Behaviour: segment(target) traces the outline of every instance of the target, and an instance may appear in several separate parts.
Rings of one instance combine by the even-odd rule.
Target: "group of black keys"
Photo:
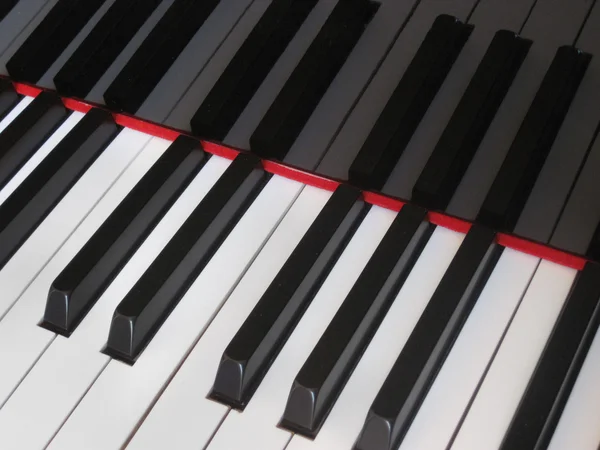
[[[427,210],[445,210],[532,44],[512,31],[498,30],[413,189],[412,203],[403,207],[295,379],[280,425],[307,437],[315,437],[435,227],[426,221]],[[376,190],[382,188],[469,37],[472,26],[444,14],[434,22],[348,171],[349,182],[336,190],[228,346],[218,367],[211,398],[242,411],[370,207],[361,200],[361,189]],[[356,445],[357,450],[397,448],[503,250],[495,241],[497,231],[512,231],[537,178],[592,56],[570,46],[560,46],[473,224],[374,401]],[[122,301],[114,312],[105,352],[118,360],[133,363],[271,177],[261,169],[260,157],[282,160],[379,7],[371,0],[340,0],[250,138],[251,151],[237,157]],[[180,135],[51,284],[42,326],[68,337],[209,158],[194,138]],[[510,449],[515,444],[548,442],[576,377],[568,368],[580,365],[593,336],[586,332],[589,323],[599,324],[597,304],[600,297],[600,267],[590,261],[578,277],[502,446]],[[11,257],[120,130],[107,111],[94,107],[0,207],[0,269]],[[237,52],[191,120],[193,135],[222,141],[318,0],[274,0]],[[104,98],[109,109],[134,114],[219,1],[176,0],[106,91]],[[117,0],[54,78],[59,95],[83,98],[161,1],[155,0]],[[104,2],[60,0],[6,65],[14,80],[35,83]],[[0,135],[0,188],[6,184],[69,114],[56,93],[43,92]],[[0,109],[5,115],[19,98],[8,80],[1,80]],[[596,232],[588,257],[598,259],[600,240]],[[4,2],[3,16],[15,2]]]

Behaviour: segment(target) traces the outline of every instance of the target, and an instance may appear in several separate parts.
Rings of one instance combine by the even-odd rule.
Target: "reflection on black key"
[[[268,8],[209,93],[191,120],[191,127],[194,134],[215,140],[222,141],[293,37],[318,0],[275,0]]]
[[[90,91],[156,8],[162,0],[117,0],[107,11],[89,34],[67,61],[54,78],[54,83],[58,91],[64,96],[84,98]]]
[[[412,136],[451,68],[474,27],[462,23],[452,16],[440,15],[436,19],[400,81],[349,169],[349,179],[352,183],[368,189],[381,189],[409,142]]]
[[[591,56],[572,47],[560,47],[535,97],[495,179],[480,211],[477,221],[497,230],[512,230],[538,176],[589,63]]]
[[[31,157],[64,120],[68,113],[61,100],[56,94],[49,92],[42,92],[9,125],[0,134],[0,189],[6,185],[18,171]]]
[[[362,201],[360,191],[354,188],[342,185],[334,193],[262,296],[260,300],[226,349],[220,363],[212,391],[211,397],[235,408],[243,409],[260,383],[266,372],[331,270],[368,208]]]
[[[407,205],[402,208],[329,325],[293,382],[281,423],[282,426],[294,432],[313,438],[319,430],[357,363],[411,270],[433,228],[426,220],[426,210],[412,205]]]
[[[130,113],[135,113],[155,87],[218,4],[219,0],[176,0],[160,20],[106,91],[104,97],[106,104],[113,109]]]
[[[395,449],[399,446],[446,357],[463,324],[474,305],[503,249],[495,243],[495,232],[479,225],[473,225],[460,247],[392,368],[372,405],[355,446],[356,450],[388,450]]]
[[[19,186],[0,207],[0,268],[4,266],[8,260],[25,241],[100,154],[117,131],[117,126],[114,122],[110,113],[99,109],[94,109],[89,112]]]
[[[577,353],[595,310],[596,320],[588,339],[587,348],[591,345],[600,313],[599,305],[600,293],[600,266],[589,262],[577,278],[538,363],[501,446],[502,450],[547,448],[554,429],[575,381],[576,375],[584,361],[587,351]],[[574,363],[578,366],[577,370],[569,373]]]
[[[283,159],[347,58],[380,5],[370,0],[346,0],[338,3],[303,57],[294,70],[271,106],[250,138],[250,145],[253,152],[265,158],[274,158]]]
[[[3,0],[0,4],[0,21],[2,21],[6,16],[19,1],[20,0]]]
[[[206,154],[200,149],[198,141],[182,136],[176,140],[138,183],[53,282],[48,295],[42,326],[56,332],[67,336],[71,334],[79,323],[176,200],[181,193],[202,167],[207,158]]]
[[[6,64],[7,71],[13,79],[33,83],[37,82],[66,48],[106,0],[59,0],[56,4]]]
[[[429,209],[445,209],[457,187],[506,94],[530,47],[531,41],[522,38],[512,32],[503,30],[497,32],[476,71],[427,163],[413,188],[412,201]]]
[[[261,190],[270,176],[261,169],[260,160],[252,155],[243,154],[238,156],[191,214],[171,240],[117,307],[113,315],[105,353],[112,357],[132,364],[209,261]]]
[[[12,109],[19,99],[19,96],[15,90],[12,84],[9,80],[5,79],[0,79],[0,120]]]

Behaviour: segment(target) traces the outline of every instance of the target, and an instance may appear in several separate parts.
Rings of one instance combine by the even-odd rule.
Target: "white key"
[[[222,158],[214,157],[209,160],[115,279],[71,336],[67,339],[61,336],[52,341],[54,335],[46,330],[29,325],[30,333],[23,337],[24,343],[13,351],[25,353],[31,359],[36,351],[43,351],[45,345],[51,344],[5,405],[0,411],[0,449],[18,445],[20,449],[40,448],[46,445],[111,358],[99,352],[105,344],[112,315],[120,300],[124,297],[228,166],[230,162]],[[14,309],[15,313],[9,327],[3,327],[0,321],[0,333],[19,332],[15,329],[31,308],[37,306],[35,318],[39,319],[43,311],[43,305],[48,287],[53,278],[46,273],[59,271],[75,252],[71,247],[80,247],[83,243],[75,240],[82,235],[78,231],[57,255],[57,265],[53,261],[34,283]],[[164,141],[154,138],[164,150],[166,146]],[[89,228],[88,223],[84,223],[81,228]]]
[[[0,192],[0,206],[25,179],[77,124],[86,114],[79,112],[72,112],[59,127],[40,147],[4,187]]]
[[[53,257],[20,297],[15,305],[0,322],[0,353],[4,358],[5,368],[0,375],[0,405],[4,404],[10,394],[51,341],[55,335],[37,326],[43,315],[48,289],[54,280],[116,207],[166,149],[170,143],[162,139],[154,138],[123,174]]]
[[[125,129],[119,133],[64,197],[7,263],[0,272],[0,285],[3,289],[3,294],[0,298],[0,317],[3,317],[35,276],[83,219],[150,139],[150,136],[133,130]]]
[[[588,450],[597,450],[600,446],[600,390],[597,383],[600,378],[600,328],[596,334],[566,405],[547,450],[563,450],[567,449]]]
[[[331,411],[323,426],[313,442],[297,434],[285,450],[342,450],[351,449],[363,425],[366,415],[376,395],[400,353],[463,240],[464,234],[438,227],[430,238],[377,331]]]
[[[230,408],[206,398],[212,387],[219,362],[224,351],[287,259],[330,197],[330,193],[313,187],[306,187],[295,202],[242,279],[201,338],[142,424],[127,448],[143,450],[171,448],[183,449],[204,447]]]
[[[209,445],[210,450],[228,450],[247,447],[250,442],[253,448],[264,450],[282,450],[291,437],[291,433],[277,427],[285,406],[292,382],[303,364],[355,282],[395,217],[397,213],[377,207],[373,207],[363,221],[284,346],[252,398],[243,412],[230,411]]]
[[[537,270],[481,385],[451,448],[455,450],[494,448],[500,446],[502,440],[547,341],[577,273],[576,270],[547,261],[542,261]]]
[[[150,407],[217,312],[285,213],[298,191],[299,183],[275,176],[266,186],[198,277],[132,367],[117,361],[111,361],[90,389],[51,443],[49,448],[62,450],[73,449],[95,449],[108,450],[121,448],[136,428]]]
[[[502,254],[451,350],[418,412],[401,445],[402,450],[433,449],[446,449],[479,383],[501,340],[502,336],[522,298],[540,261],[538,258],[507,248]],[[430,432],[435,427],[435,433]]]
[[[20,100],[4,117],[0,122],[0,133],[22,112],[35,98],[33,97],[26,96]]]

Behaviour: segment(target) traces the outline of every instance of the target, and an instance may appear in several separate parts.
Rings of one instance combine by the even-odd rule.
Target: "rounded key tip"
[[[318,426],[316,418],[316,411],[317,393],[314,389],[308,388],[295,382],[292,388],[288,398],[283,416],[279,425],[295,433],[297,433],[313,439],[318,431]]]
[[[244,365],[240,362],[224,356],[219,365],[211,393],[209,395],[210,398],[238,410],[242,410],[246,403],[243,398],[244,391],[243,387]]]

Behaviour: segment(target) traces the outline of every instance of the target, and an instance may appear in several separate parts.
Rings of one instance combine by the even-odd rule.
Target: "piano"
[[[3,0],[0,11],[0,450],[151,450],[155,449],[262,450],[598,450],[600,443],[600,1],[587,0]]]

